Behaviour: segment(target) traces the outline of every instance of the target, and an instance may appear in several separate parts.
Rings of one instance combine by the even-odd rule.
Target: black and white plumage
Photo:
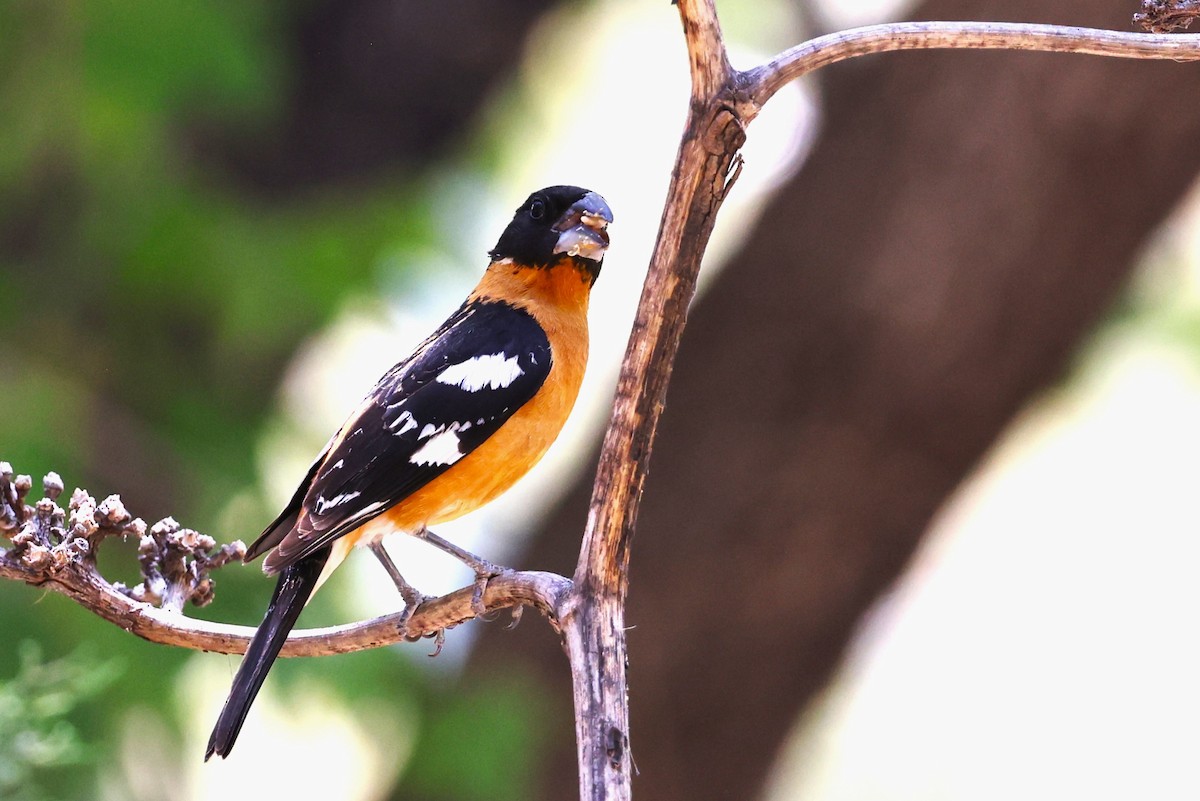
[[[257,693],[305,604],[327,574],[355,544],[366,543],[380,554],[379,539],[393,532],[416,534],[463,560],[476,571],[476,604],[496,567],[434,536],[427,528],[477,509],[507,490],[543,456],[565,423],[581,386],[588,352],[587,303],[609,243],[607,228],[614,216],[603,197],[580,187],[559,185],[533,192],[520,207],[490,252],[491,262],[467,302],[409,357],[388,372],[342,426],[307,473],[286,508],[248,549],[247,561],[270,550],[263,570],[280,574],[275,593],[239,667],[208,744],[205,757],[229,755]],[[420,596],[392,567],[409,612],[420,603]]]
[[[412,356],[383,376],[351,419],[317,459],[307,480],[278,518],[251,547],[247,559],[278,545],[263,565],[271,573],[318,550],[346,532],[363,524],[438,476],[488,438],[543,385],[553,363],[548,337],[528,312],[503,302],[474,300],[462,305]]]

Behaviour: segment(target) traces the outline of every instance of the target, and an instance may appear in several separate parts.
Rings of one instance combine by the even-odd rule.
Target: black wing
[[[529,313],[503,302],[468,302],[446,321],[410,358],[394,367],[380,381],[327,447],[288,507],[249,549],[247,559],[277,544],[265,566],[271,573],[291,564],[378,515],[434,479],[488,438],[542,387],[552,365],[548,337]]]

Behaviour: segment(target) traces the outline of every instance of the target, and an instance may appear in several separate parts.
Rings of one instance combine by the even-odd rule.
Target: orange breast
[[[549,375],[539,391],[492,436],[427,485],[395,505],[392,509],[344,538],[351,542],[379,538],[394,531],[412,532],[462,516],[484,505],[507,490],[541,459],[560,432],[576,400],[586,365],[588,351],[587,308],[591,279],[566,262],[548,269],[521,268],[505,262],[493,263],[471,298],[504,300],[528,311],[547,333],[553,361]]]

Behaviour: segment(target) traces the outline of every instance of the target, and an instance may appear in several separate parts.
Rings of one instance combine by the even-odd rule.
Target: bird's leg
[[[413,535],[424,540],[440,550],[453,556],[473,570],[475,574],[474,591],[472,597],[472,608],[479,617],[487,611],[483,601],[483,594],[489,579],[510,571],[512,569],[496,565],[459,547],[435,534],[425,527]]]
[[[415,607],[427,598],[412,586],[402,575],[381,542],[376,541],[369,544],[372,552],[390,576],[408,607]]]
[[[402,575],[381,542],[376,541],[369,544],[370,549],[394,582],[405,603],[399,627],[402,631],[407,630],[407,623],[417,606],[428,598],[409,583]],[[439,639],[438,650],[440,650],[441,641]],[[445,636],[439,631],[439,636]]]

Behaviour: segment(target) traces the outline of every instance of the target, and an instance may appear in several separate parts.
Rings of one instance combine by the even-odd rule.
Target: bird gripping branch
[[[387,372],[329,441],[282,512],[247,550],[247,561],[265,553],[263,570],[280,578],[263,620],[247,650],[211,736],[205,758],[228,755],[270,667],[312,593],[355,544],[374,545],[395,531],[421,537],[463,559],[476,570],[479,593],[493,566],[437,538],[427,527],[459,517],[488,503],[509,488],[545,454],[563,426],[579,392],[588,354],[587,306],[608,245],[612,213],[602,196],[577,186],[552,186],[529,195],[499,238],[486,273],[461,307],[410,355]],[[394,576],[410,609],[420,597],[396,572]]]

